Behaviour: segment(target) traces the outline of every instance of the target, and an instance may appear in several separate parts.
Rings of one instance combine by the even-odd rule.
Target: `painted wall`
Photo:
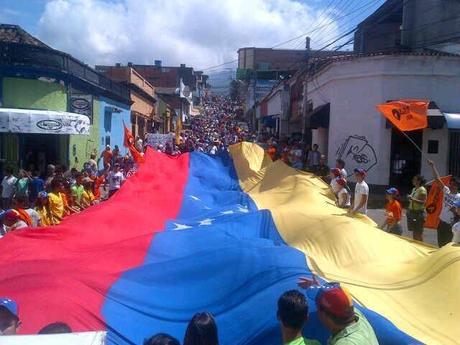
[[[336,158],[340,157],[346,161],[349,174],[357,165],[368,169],[368,181],[373,184],[388,185],[390,169],[391,129],[386,128],[384,119],[376,109],[375,105],[392,99],[411,98],[429,99],[436,102],[443,112],[460,112],[460,99],[457,95],[460,85],[460,59],[453,57],[396,55],[374,57],[359,58],[334,63],[323,70],[308,85],[308,96],[313,102],[314,107],[330,102],[331,106],[328,148],[328,164],[333,165]],[[424,137],[423,151],[426,157],[428,135],[440,138],[440,150],[438,155],[430,155],[438,164],[441,171],[445,171],[448,163],[446,151],[448,136],[442,134],[442,130],[427,132]],[[422,175],[431,176],[427,166],[422,162]]]
[[[57,83],[51,83],[33,79],[11,78],[3,78],[3,107],[39,109],[44,110],[67,111],[67,93],[64,85]]]
[[[100,155],[98,141],[99,143],[100,118],[100,102],[93,96],[93,122],[90,129],[90,135],[73,135],[69,136],[68,156],[70,162],[70,166],[75,167],[78,169],[82,169],[84,164],[90,157],[91,153],[95,153],[97,157]]]
[[[125,104],[120,103],[104,97],[99,98],[99,136],[98,143],[99,153],[105,149],[106,143],[106,139],[109,138],[112,149],[117,144],[124,155],[127,151],[123,145],[124,139],[124,131],[123,122],[131,129],[130,106]],[[112,108],[116,108],[118,112],[114,112]]]

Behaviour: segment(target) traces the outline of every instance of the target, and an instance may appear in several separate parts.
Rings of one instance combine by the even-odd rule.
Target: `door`
[[[393,128],[392,129],[391,150],[390,173],[390,184],[405,192],[409,191],[412,187],[411,181],[413,176],[420,174],[421,168],[421,154],[407,138],[399,131]],[[419,130],[420,131],[406,132],[406,134],[420,147],[422,147],[422,141],[423,131]]]

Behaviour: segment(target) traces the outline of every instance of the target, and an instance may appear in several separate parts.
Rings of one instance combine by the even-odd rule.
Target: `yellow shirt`
[[[81,199],[84,204],[90,205],[94,202],[95,198],[93,192],[90,190],[84,190],[82,194],[82,195]]]
[[[48,193],[49,205],[51,216],[53,220],[53,224],[59,224],[59,223],[62,219],[64,215],[64,202],[60,193],[57,194],[53,193]]]
[[[40,225],[43,226],[48,226],[52,225],[50,214],[48,212],[47,208],[43,206],[41,207],[37,206],[36,209],[36,210],[40,217]]]

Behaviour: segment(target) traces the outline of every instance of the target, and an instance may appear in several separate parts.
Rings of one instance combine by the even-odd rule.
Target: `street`
[[[385,211],[382,209],[368,209],[367,215],[372,219],[379,225],[383,223],[385,215]],[[424,242],[437,247],[437,234],[436,230],[428,229],[425,228],[424,235]],[[405,212],[403,214],[401,222],[401,226],[403,230],[403,236],[405,237],[412,238],[412,234],[407,229],[407,222]]]

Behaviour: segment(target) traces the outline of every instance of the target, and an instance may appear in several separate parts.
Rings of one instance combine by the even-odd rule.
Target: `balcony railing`
[[[129,92],[126,85],[122,85],[111,80],[78,60],[67,54],[59,51],[46,48],[32,46],[13,43],[0,43],[0,66],[24,67],[41,68],[54,70],[65,73],[72,76],[103,89],[108,92],[129,101]]]

